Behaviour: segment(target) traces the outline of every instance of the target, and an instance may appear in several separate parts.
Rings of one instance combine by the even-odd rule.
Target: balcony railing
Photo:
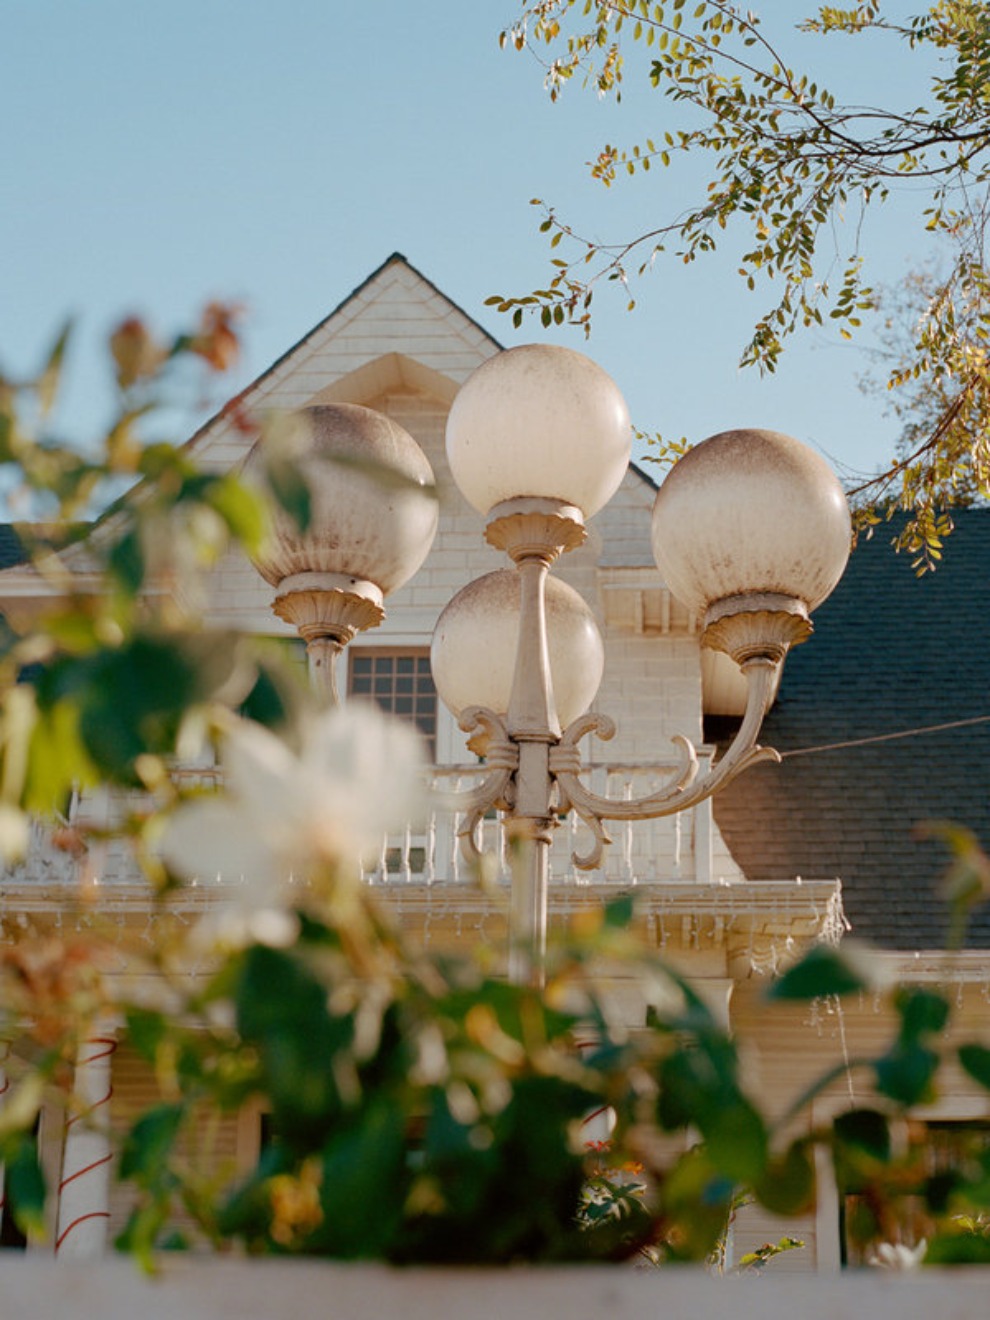
[[[660,820],[608,823],[613,842],[606,850],[602,867],[590,872],[575,868],[571,854],[588,850],[589,834],[574,813],[568,813],[557,832],[551,855],[551,883],[558,885],[616,884],[623,887],[652,880],[710,883],[713,878],[713,826],[710,800],[687,811]],[[484,766],[453,765],[431,768],[431,788],[438,804],[424,821],[383,839],[379,855],[365,867],[364,876],[370,884],[391,886],[470,882],[475,878],[472,864],[464,856],[457,837],[462,818],[441,804],[451,793],[474,786],[484,773]],[[77,872],[82,860],[65,844],[65,829],[52,831],[39,825],[34,828],[28,859],[3,875],[6,882],[68,883]],[[603,762],[589,767],[585,777],[593,790],[616,800],[648,795],[663,783],[665,767]],[[133,883],[141,877],[125,843],[113,841],[87,857],[91,876],[102,884]],[[76,822],[106,827],[128,809],[140,806],[137,799],[103,793],[84,797],[73,805],[66,826]],[[494,811],[479,827],[477,841],[497,879],[508,882],[509,868],[504,827]],[[221,788],[223,772],[217,767],[178,769],[174,776],[185,790]],[[203,876],[201,883],[229,878]]]
[[[710,801],[690,810],[661,820],[609,823],[612,846],[606,849],[603,866],[593,871],[580,870],[573,865],[572,854],[587,851],[590,840],[586,827],[573,812],[566,816],[556,834],[551,854],[551,883],[573,885],[611,883],[626,886],[657,879],[707,883],[712,879],[712,818]],[[457,837],[462,817],[442,807],[432,811],[424,826],[387,837],[376,860],[365,868],[365,878],[372,884],[427,884],[439,882],[462,882],[473,878],[472,864],[464,856]],[[590,766],[585,779],[596,792],[622,801],[648,794],[660,787],[670,767],[609,763]],[[494,811],[481,823],[476,837],[480,851],[488,857],[498,879],[508,882],[509,866],[504,825]],[[473,787],[485,772],[483,766],[437,766],[432,768],[432,790],[441,801],[455,792]]]

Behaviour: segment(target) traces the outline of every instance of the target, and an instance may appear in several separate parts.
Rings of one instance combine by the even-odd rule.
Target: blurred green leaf
[[[885,1116],[877,1110],[867,1109],[853,1109],[840,1114],[834,1119],[833,1129],[838,1140],[845,1146],[862,1151],[875,1160],[884,1161],[890,1158],[891,1142],[889,1125]]]
[[[276,1131],[289,1147],[311,1143],[327,1133],[348,1103],[355,1104],[360,1096],[357,1067],[352,1050],[354,1031],[352,1014],[330,1015],[326,988],[296,953],[255,945],[244,952],[236,999],[237,1026],[246,1042],[256,1045],[260,1055],[266,1089],[271,1100]]]
[[[983,1233],[973,1232],[948,1232],[938,1234],[929,1241],[924,1258],[924,1265],[983,1265],[990,1264],[990,1237]]]
[[[788,1216],[805,1214],[814,1204],[816,1188],[816,1178],[813,1154],[802,1142],[793,1142],[782,1156],[774,1157],[753,1184],[755,1194],[760,1203],[774,1214]]]
[[[125,1140],[120,1156],[120,1176],[125,1179],[132,1178],[142,1186],[148,1186],[161,1179],[185,1119],[187,1111],[183,1102],[158,1105],[147,1111],[134,1123]]]
[[[965,1071],[985,1089],[990,1091],[990,1049],[978,1043],[967,1043],[959,1047],[958,1052],[959,1061]]]
[[[233,682],[243,659],[232,634],[196,632],[188,633],[139,632],[120,647],[105,648],[79,658],[63,657],[41,674],[36,685],[40,710],[51,713],[62,702],[70,703],[77,712],[79,737],[86,753],[99,772],[115,782],[139,784],[134,767],[138,757],[147,754],[168,756],[173,753],[181,723],[192,707],[216,698]]]
[[[132,597],[136,596],[143,586],[145,578],[145,558],[139,528],[133,528],[122,537],[113,545],[108,558],[108,570],[112,579],[126,595]]]
[[[267,506],[261,495],[232,474],[213,480],[204,493],[204,501],[220,514],[232,535],[242,546],[249,556],[258,554],[268,528]]]
[[[768,1147],[767,1129],[763,1119],[753,1106],[741,1096],[736,1096],[730,1102],[719,1106],[717,1111],[708,1117],[702,1129],[710,1157],[715,1165],[727,1176],[741,1183],[756,1183],[765,1177]]]
[[[78,708],[67,699],[40,708],[31,733],[23,801],[26,808],[46,816],[55,811],[64,811],[70,794],[76,788],[87,787],[99,782],[99,773],[82,740]]]
[[[732,1180],[726,1178],[712,1164],[703,1147],[695,1147],[678,1159],[670,1170],[662,1188],[663,1209],[676,1229],[668,1246],[672,1259],[700,1261],[707,1259],[724,1233],[733,1207],[736,1188]]]
[[[65,355],[72,334],[73,322],[69,319],[59,331],[50,350],[36,386],[38,403],[42,416],[48,415],[57,398]]]
[[[170,1025],[165,1015],[158,1011],[129,1005],[126,1012],[128,1043],[149,1063],[155,1063],[159,1047],[168,1036],[170,1031]]]
[[[26,1135],[14,1144],[13,1151],[7,1154],[4,1169],[4,1189],[18,1227],[25,1233],[41,1233],[45,1225],[44,1214],[46,1195],[46,1183],[39,1157],[37,1141],[33,1136]]]
[[[874,1063],[877,1090],[903,1106],[908,1107],[934,1098],[934,1079],[940,1063],[939,1055],[935,1051],[919,1045],[898,1045]]]
[[[853,954],[848,947],[819,944],[814,946],[795,964],[787,970],[768,989],[766,997],[771,1000],[808,1000],[828,995],[840,996],[869,988],[870,982],[856,950]]]
[[[333,1135],[323,1149],[320,1194],[323,1222],[310,1245],[339,1259],[380,1258],[385,1255],[402,1219],[410,1177],[406,1161],[405,1117],[400,1107],[381,1096],[362,1108],[356,1123]]]
[[[604,921],[607,927],[622,929],[627,929],[633,919],[635,908],[634,895],[627,893],[608,901],[605,907]]]
[[[930,820],[918,824],[913,832],[917,838],[940,840],[949,850],[953,857],[940,882],[940,893],[950,906],[949,948],[959,947],[964,939],[966,926],[971,909],[990,898],[990,860],[973,831],[955,822],[946,820]]]
[[[923,1036],[941,1032],[948,1022],[950,1010],[949,1003],[940,992],[920,988],[901,988],[895,996],[894,1007],[901,1019],[900,1039],[905,1045],[917,1042]]]
[[[300,533],[308,532],[312,519],[312,498],[309,485],[297,464],[291,461],[270,459],[266,466],[266,477],[270,488],[279,506],[289,517]]]

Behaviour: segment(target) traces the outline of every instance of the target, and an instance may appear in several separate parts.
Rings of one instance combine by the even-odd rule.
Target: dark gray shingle
[[[934,948],[943,942],[945,921],[935,887],[948,858],[943,846],[912,838],[912,826],[925,819],[946,818],[968,825],[990,848],[990,721],[937,731],[919,732],[897,740],[790,756],[786,753],[990,715],[990,509],[958,511],[956,529],[946,545],[944,562],[935,573],[916,579],[905,556],[892,553],[886,526],[856,550],[841,584],[815,615],[816,634],[787,659],[779,701],[768,716],[761,740],[786,754],[782,766],[756,766],[715,800],[715,816],[734,855],[752,881],[794,877],[842,879],[847,913],[856,934],[891,948]],[[968,943],[990,948],[990,906],[979,909]]]

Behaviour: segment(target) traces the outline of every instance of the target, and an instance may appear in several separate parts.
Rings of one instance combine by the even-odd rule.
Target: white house
[[[444,452],[444,425],[452,400],[469,374],[501,348],[489,334],[402,257],[394,254],[242,394],[239,405],[253,414],[334,402],[362,403],[396,420],[419,442],[434,469],[439,497],[439,533],[420,572],[386,601],[386,621],[353,641],[342,661],[341,686],[414,719],[431,741],[437,784],[457,787],[478,774],[475,758],[433,689],[427,653],[438,614],[457,590],[506,561],[483,540],[483,519],[464,500],[451,480]],[[553,853],[550,898],[551,920],[633,886],[640,897],[642,921],[662,954],[673,959],[735,1025],[751,1054],[754,1085],[783,1104],[811,1070],[850,1049],[854,1036],[873,1036],[884,1021],[869,1004],[844,1011],[822,1004],[813,1017],[779,1008],[768,1025],[756,1007],[765,978],[807,941],[839,939],[845,930],[840,880],[825,857],[804,876],[760,868],[759,820],[743,812],[747,849],[745,870],[727,843],[740,831],[738,810],[724,833],[709,802],[661,822],[618,826],[600,870],[576,871],[569,855],[581,841],[580,826],[565,820]],[[738,673],[728,658],[700,648],[697,621],[669,592],[652,560],[649,531],[655,486],[649,473],[632,465],[611,503],[590,522],[587,543],[562,558],[556,570],[590,605],[605,640],[605,677],[593,708],[616,719],[616,738],[592,747],[591,784],[613,796],[639,795],[674,758],[671,737],[682,733],[704,748],[705,719],[727,721],[741,713]],[[421,939],[455,944],[504,938],[504,905],[476,890],[456,848],[454,821],[438,810],[425,828],[384,841],[380,863],[367,875]],[[63,1252],[92,1252],[121,1222],[125,1207],[107,1182],[108,1161],[57,1115],[47,1115],[44,1147],[53,1179],[63,1190],[53,1230]],[[0,921],[8,939],[33,923],[89,919],[70,906],[74,861],[39,838],[34,855],[0,885]],[[293,635],[271,611],[273,591],[243,557],[231,554],[209,578],[208,623],[258,634]],[[148,1085],[142,1069],[110,1025],[80,1062],[80,1089],[119,1118],[138,1104]],[[113,849],[100,861],[100,917],[131,927],[147,919],[147,893],[125,852]],[[809,1247],[777,1263],[782,1268],[837,1267],[840,1254],[838,1206],[825,1192],[815,1218],[795,1228]],[[222,471],[240,465],[252,440],[222,411],[188,442],[203,466]],[[984,1019],[987,972],[975,954],[957,977],[967,1026]],[[41,588],[31,567],[15,563],[0,573],[0,603],[29,600]],[[247,1116],[224,1134],[229,1151],[249,1158],[258,1141],[256,1116]],[[737,1224],[737,1249],[796,1227],[754,1220]],[[215,877],[205,877],[182,901],[197,910],[223,889]],[[972,1117],[978,1102],[959,1078],[947,1113]],[[498,852],[498,823],[485,822],[487,844]],[[923,974],[942,974],[926,951]],[[107,810],[104,803],[84,800],[79,811]],[[779,711],[786,712],[787,671]],[[772,785],[773,766],[760,779]]]

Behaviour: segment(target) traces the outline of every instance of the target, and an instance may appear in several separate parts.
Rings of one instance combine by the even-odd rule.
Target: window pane
[[[406,649],[394,652],[376,649],[356,652],[351,649],[348,692],[355,695],[370,695],[382,709],[413,722],[428,739],[430,756],[435,756],[436,717],[437,713],[436,695],[427,650],[417,653]]]

